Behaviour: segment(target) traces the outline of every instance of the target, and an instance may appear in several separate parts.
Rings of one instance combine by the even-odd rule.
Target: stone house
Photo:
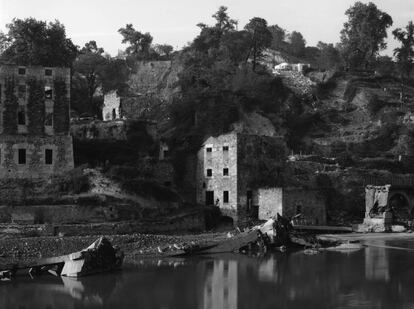
[[[253,210],[253,203],[254,191],[264,183],[276,183],[282,179],[281,173],[286,157],[286,147],[282,138],[234,133],[231,133],[208,138],[198,152],[196,175],[196,200],[198,204],[215,205],[219,207],[223,215],[231,217],[235,221],[243,221],[249,217]]]
[[[69,117],[70,105],[70,68],[49,68],[34,66],[29,67],[6,65],[0,65],[0,179],[48,178],[54,174],[63,173],[74,168],[73,156],[72,139],[69,133],[70,121]]]

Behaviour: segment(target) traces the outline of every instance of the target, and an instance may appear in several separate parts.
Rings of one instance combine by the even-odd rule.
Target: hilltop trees
[[[267,26],[267,21],[261,18],[255,17],[249,20],[249,22],[244,29],[248,32],[250,44],[249,49],[248,56],[252,61],[252,65],[253,71],[255,71],[258,63],[262,55],[264,50],[270,46],[272,39],[272,35]]]
[[[290,49],[289,47],[291,53],[296,56],[303,56],[305,52],[306,42],[303,36],[300,32],[293,31],[289,36],[290,45]]]
[[[316,61],[319,68],[320,69],[325,70],[334,68],[338,66],[340,62],[340,58],[339,51],[335,48],[333,44],[329,44],[319,41],[317,45],[317,47],[319,51]]]
[[[414,66],[414,25],[412,21],[410,21],[404,30],[398,28],[393,31],[394,37],[401,42],[401,47],[395,49],[394,54],[397,60],[398,68],[400,72],[402,79],[409,78],[411,72]]]
[[[284,49],[286,44],[285,40],[286,36],[286,30],[283,29],[277,25],[272,25],[268,27],[268,29],[272,36],[271,45],[270,47],[275,50],[280,50]]]
[[[379,10],[375,4],[371,2],[367,4],[357,2],[344,13],[348,16],[348,21],[344,24],[344,28],[341,32],[341,55],[346,65],[351,68],[368,68],[369,64],[373,62],[380,51],[386,48],[387,28],[389,28],[393,23],[391,16],[386,13]]]
[[[22,65],[31,65],[60,66],[71,67],[74,60],[77,54],[77,48],[70,39],[66,37],[65,26],[58,21],[47,23],[43,21],[39,21],[33,18],[27,18],[25,19],[13,19],[11,23],[7,25],[8,33],[0,33],[0,40],[1,52],[0,60],[10,63]]]
[[[123,36],[122,43],[130,45],[125,50],[128,55],[134,55],[135,57],[148,58],[150,53],[150,49],[153,39],[150,33],[142,33],[134,28],[132,24],[127,24],[125,28],[121,28],[117,31]]]

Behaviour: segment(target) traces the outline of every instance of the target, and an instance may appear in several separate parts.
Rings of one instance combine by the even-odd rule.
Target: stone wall
[[[16,178],[47,178],[54,174],[63,173],[73,168],[73,158],[72,139],[69,135],[70,70],[69,68],[23,67],[4,65],[0,67],[0,177],[9,179]]]
[[[125,141],[133,134],[141,133],[150,136],[153,140],[157,140],[157,125],[155,122],[147,120],[126,120],[104,121],[95,120],[91,122],[74,121],[71,125],[71,135],[78,140],[89,140],[93,139],[100,140],[118,140]]]
[[[106,121],[118,119],[120,118],[120,104],[121,100],[119,96],[117,95],[116,91],[112,91],[104,95],[104,103],[102,111],[102,118],[105,122]]]
[[[313,225],[326,225],[326,200],[324,195],[320,191],[311,189],[299,188],[283,188],[283,210],[282,215],[288,217],[292,217],[299,213],[302,214],[296,223],[298,224]]]
[[[281,184],[282,180],[282,172],[287,153],[285,144],[282,138],[252,135],[238,134],[238,145],[237,162],[238,178],[237,186],[238,198],[237,202],[241,209],[240,216],[243,214],[248,215],[253,204],[253,200],[249,201],[248,193],[253,199],[253,194],[255,190],[261,187],[275,187]]]
[[[56,136],[44,137],[20,135],[0,135],[0,172],[1,178],[46,178],[53,174],[57,174],[66,172],[74,168],[72,141],[72,137],[68,136]],[[19,164],[19,149],[25,149],[26,153],[26,162],[23,164]],[[50,164],[46,160],[46,150],[52,150],[52,160]]]
[[[317,190],[314,190],[302,188],[295,188],[290,187],[286,188],[262,188],[255,191],[254,198],[254,202],[259,208],[258,212],[260,220],[267,220],[277,215],[278,213],[288,218],[291,218],[301,212],[301,216],[295,221],[296,224],[313,225],[322,225],[326,224],[326,203],[324,195]]]
[[[283,213],[283,188],[261,188],[256,191],[254,195],[254,202],[253,200],[254,205],[258,205],[258,219],[263,220],[267,220],[271,218],[276,216],[278,212],[281,216]]]
[[[230,133],[215,137],[211,137],[206,140],[198,153],[197,180],[197,202],[200,204],[206,204],[207,196],[208,192],[214,192],[213,203],[220,207],[221,212],[225,215],[232,217],[236,221],[244,221],[252,210],[253,202],[253,190],[263,185],[274,187],[279,181],[281,177],[281,172],[286,154],[286,147],[284,143],[280,138],[263,136],[234,133]],[[228,202],[224,203],[224,198],[225,192],[228,192]],[[211,177],[207,174],[211,170]]]

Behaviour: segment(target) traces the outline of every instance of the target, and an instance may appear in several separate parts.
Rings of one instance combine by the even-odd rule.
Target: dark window
[[[26,68],[18,68],[18,74],[21,75],[25,75],[26,73]]]
[[[214,205],[214,191],[206,191],[206,205]]]
[[[45,164],[50,165],[53,163],[53,150],[51,149],[45,149]]]
[[[167,150],[163,150],[163,156],[164,160],[166,157],[167,159],[169,155],[169,151]]]
[[[229,174],[229,169],[227,168],[223,168],[223,176],[228,176]]]
[[[207,177],[212,177],[212,169],[207,169]]]
[[[24,125],[26,124],[26,120],[25,113],[23,110],[19,110],[21,111],[18,111],[18,125]]]
[[[229,146],[223,146],[223,151],[226,152],[224,151],[229,151]]]
[[[206,150],[207,153],[211,153],[212,152],[212,148],[211,147],[207,147]]]
[[[297,215],[302,213],[302,205],[296,205],[296,213]]]
[[[18,149],[18,164],[26,164],[26,149]]]
[[[204,181],[202,187],[205,188],[206,188],[206,183]]]
[[[112,109],[112,119],[116,119],[116,109]]]
[[[50,86],[46,86],[45,89],[45,98],[48,99],[52,99],[53,94],[52,89]]]
[[[18,85],[18,96],[19,98],[23,98],[23,100],[26,96],[26,85]]]
[[[229,203],[229,191],[223,191],[223,203]]]
[[[45,76],[52,76],[53,71],[51,70],[53,69],[45,69]]]

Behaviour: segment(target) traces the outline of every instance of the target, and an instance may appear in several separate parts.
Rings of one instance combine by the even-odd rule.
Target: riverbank
[[[19,263],[26,263],[41,258],[64,255],[84,249],[97,239],[97,236],[82,236],[60,237],[56,236],[42,237],[12,238],[6,238],[0,239],[0,265],[7,265]],[[172,246],[175,244],[179,246],[189,244],[202,245],[209,242],[216,241],[218,242],[228,237],[224,231],[219,233],[211,233],[176,235],[135,234],[127,235],[105,235],[113,245],[119,247],[125,254],[125,261],[132,260],[138,257],[147,257],[168,255],[176,249]]]
[[[57,236],[39,237],[15,238],[6,238],[0,239],[0,270],[2,265],[6,265],[31,262],[41,258],[64,255],[84,249],[98,238],[94,235],[88,236],[71,236],[61,237]],[[176,250],[175,246],[180,247],[184,245],[203,245],[209,243],[222,241],[228,238],[226,232],[209,232],[211,233],[166,235],[146,234],[116,235],[106,235],[112,244],[120,248],[125,254],[125,262],[132,261],[137,259],[168,256]],[[390,241],[401,240],[414,240],[414,233],[349,233],[345,234],[323,234],[315,236],[317,239],[332,242],[360,242],[364,243],[382,240]]]

